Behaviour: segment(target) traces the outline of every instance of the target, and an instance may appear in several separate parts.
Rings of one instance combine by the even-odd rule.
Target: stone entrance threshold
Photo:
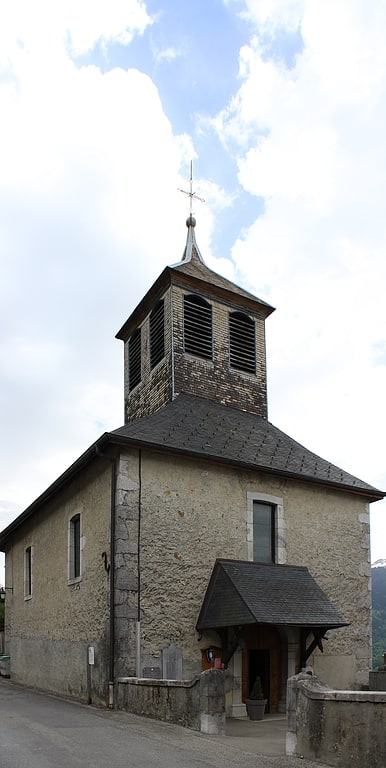
[[[269,756],[284,756],[287,725],[286,715],[282,714],[275,715],[265,715],[262,721],[251,721],[248,717],[238,718],[230,718],[226,720],[226,740],[240,746],[240,741],[242,741],[242,749],[253,752],[257,754]]]

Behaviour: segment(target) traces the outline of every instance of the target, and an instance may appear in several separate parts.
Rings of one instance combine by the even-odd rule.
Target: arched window
[[[234,312],[229,315],[229,344],[230,364],[231,368],[245,372],[255,374],[256,372],[256,355],[255,332],[255,322],[245,314],[240,312]]]
[[[212,310],[211,305],[201,297],[196,295],[186,295],[184,298],[184,352],[205,359],[212,360],[213,354]]]
[[[150,315],[150,365],[151,371],[163,358],[165,353],[164,334],[164,302],[162,298],[156,305]]]
[[[141,382],[141,328],[137,328],[133,333],[129,340],[128,349],[129,383],[129,391],[131,391]]]

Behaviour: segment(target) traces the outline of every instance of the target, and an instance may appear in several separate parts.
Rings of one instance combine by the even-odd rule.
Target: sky
[[[123,424],[123,347],[114,336],[165,265],[179,262],[185,245],[188,199],[177,190],[187,188],[192,159],[195,191],[206,203],[195,201],[196,238],[206,264],[277,308],[267,321],[269,421],[311,450],[380,489],[386,490],[386,254],[386,5],[384,0],[194,0],[108,0],[0,0],[0,488],[0,529],[4,528],[103,433]],[[386,501],[371,505],[372,561],[386,557]]]

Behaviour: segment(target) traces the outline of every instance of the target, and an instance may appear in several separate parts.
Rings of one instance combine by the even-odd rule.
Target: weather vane
[[[198,196],[193,191],[193,179],[192,162],[191,160],[190,167],[189,192],[180,188],[177,189],[184,194],[188,195],[190,200],[190,215],[192,218],[193,210],[193,198],[201,202],[205,203],[205,199]]]

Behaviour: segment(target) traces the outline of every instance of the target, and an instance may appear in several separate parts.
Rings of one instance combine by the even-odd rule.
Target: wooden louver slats
[[[153,369],[163,358],[165,353],[164,330],[164,301],[160,300],[150,315],[150,368]]]
[[[141,329],[137,328],[132,335],[129,341],[129,348],[128,353],[129,361],[129,391],[131,391],[141,382]]]
[[[212,326],[212,306],[199,296],[184,296],[184,349],[185,353],[191,354],[202,358],[211,360],[213,355]]]
[[[242,313],[236,312],[229,315],[229,341],[230,363],[231,368],[249,373],[256,374],[256,354],[255,331],[255,322]]]

